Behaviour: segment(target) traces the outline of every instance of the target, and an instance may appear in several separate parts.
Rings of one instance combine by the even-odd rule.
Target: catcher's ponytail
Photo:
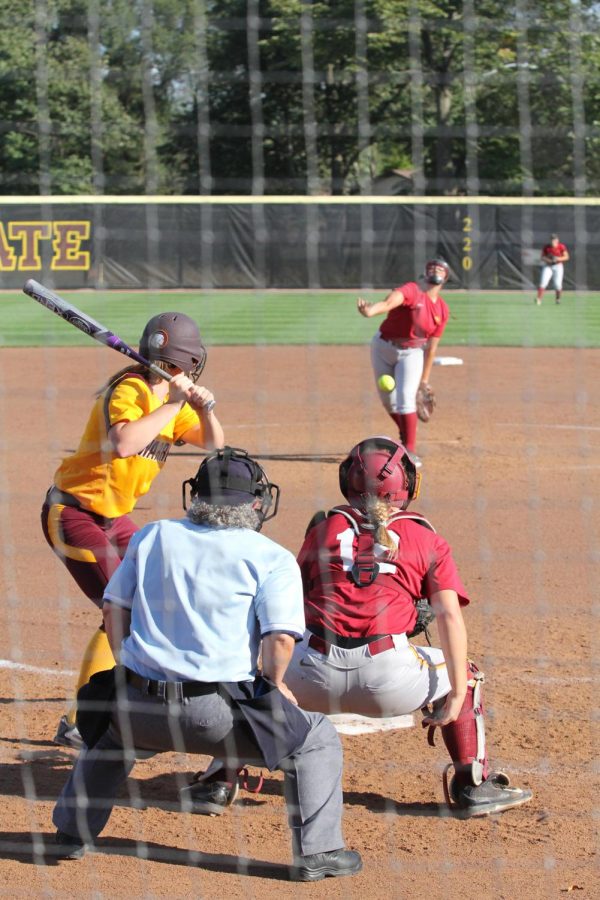
[[[366,511],[367,517],[370,523],[374,528],[374,538],[375,542],[386,548],[388,559],[395,559],[398,548],[386,526],[391,514],[395,511],[391,504],[386,501],[376,497],[369,497],[366,504]]]

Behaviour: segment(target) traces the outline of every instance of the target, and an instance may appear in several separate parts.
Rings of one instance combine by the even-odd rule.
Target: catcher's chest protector
[[[326,514],[330,516],[340,514],[345,517],[352,527],[357,537],[353,563],[350,573],[352,579],[356,586],[360,588],[370,586],[376,579],[379,573],[379,565],[375,559],[374,550],[375,544],[374,535],[375,527],[362,518],[356,508],[349,506],[335,507]],[[435,533],[433,526],[421,514],[399,511],[386,522],[388,526],[402,519],[412,519]],[[345,580],[346,574],[340,573]]]

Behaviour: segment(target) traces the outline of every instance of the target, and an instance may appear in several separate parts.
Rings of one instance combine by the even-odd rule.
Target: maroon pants
[[[123,558],[131,536],[139,529],[127,515],[112,519],[107,519],[77,507],[49,501],[48,497],[42,508],[41,517],[42,528],[47,541],[55,553],[61,560],[86,596],[101,609],[104,590],[111,576]]]

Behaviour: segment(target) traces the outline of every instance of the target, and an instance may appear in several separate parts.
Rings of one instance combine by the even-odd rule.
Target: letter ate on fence
[[[91,221],[9,221],[7,224],[0,222],[0,272],[18,271],[29,272],[42,270],[42,260],[40,248],[42,241],[51,241],[52,255],[50,267],[52,271],[90,270],[90,252],[82,249],[83,242],[89,240],[91,228]]]

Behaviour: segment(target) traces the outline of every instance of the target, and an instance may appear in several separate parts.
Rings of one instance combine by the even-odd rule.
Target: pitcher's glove
[[[431,643],[429,638],[428,627],[434,620],[435,615],[426,597],[415,602],[415,606],[417,611],[417,618],[411,632],[407,634],[408,639],[424,632],[430,645]]]
[[[428,422],[436,406],[436,399],[434,391],[429,384],[425,382],[421,382],[417,391],[416,399],[417,413],[418,418],[424,422]]]

